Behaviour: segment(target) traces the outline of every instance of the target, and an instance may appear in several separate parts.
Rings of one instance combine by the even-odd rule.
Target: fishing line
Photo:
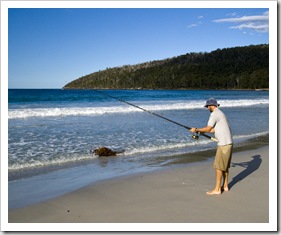
[[[134,107],[143,111],[151,114],[167,121],[173,123],[186,129],[189,130],[191,129],[191,127],[184,125],[180,123],[179,123],[167,118],[155,113],[141,107],[134,104],[128,102],[117,97],[110,95],[105,92],[102,92],[98,90],[93,90],[96,92],[109,97],[117,100],[124,103]],[[204,133],[202,133],[198,132],[192,136],[192,138],[197,139],[199,139],[199,134],[205,137],[214,141],[218,142],[218,140],[216,138],[209,136]]]

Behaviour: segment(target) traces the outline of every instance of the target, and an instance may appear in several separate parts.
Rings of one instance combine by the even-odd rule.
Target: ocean
[[[192,90],[98,90],[73,90],[51,89],[9,89],[8,94],[8,163],[9,179],[8,188],[9,208],[18,208],[49,199],[75,190],[96,182],[127,175],[158,170],[176,166],[183,166],[203,160],[211,159],[213,155],[202,158],[193,158],[191,153],[195,153],[200,151],[216,149],[217,143],[201,135],[197,141],[187,129],[120,101],[120,99],[178,123],[191,127],[204,127],[207,123],[210,113],[203,107],[209,97],[215,97],[220,104],[220,108],[227,116],[231,126],[235,144],[241,143],[260,136],[265,136],[269,134],[269,91],[250,91]],[[97,157],[90,151],[101,146],[109,147],[116,150],[125,150],[125,152],[115,157]]]

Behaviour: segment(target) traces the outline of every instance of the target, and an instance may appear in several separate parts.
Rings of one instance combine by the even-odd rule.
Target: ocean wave
[[[132,106],[118,105],[120,106],[98,107],[67,107],[45,108],[37,108],[15,109],[10,109],[8,112],[8,119],[15,119],[35,117],[47,117],[70,116],[78,116],[97,115],[116,114],[136,112],[143,112],[143,110],[137,108]],[[185,102],[169,102],[165,101],[160,103],[140,104],[140,107],[146,110],[153,111],[185,110],[196,109],[203,108],[204,101],[200,101],[192,102],[189,101]],[[269,105],[269,99],[260,99],[254,100],[246,99],[244,100],[224,100],[220,102],[221,106],[226,108],[233,107],[243,107],[259,105]]]
[[[252,134],[238,135],[233,136],[234,141],[237,140],[246,140],[254,138],[268,135],[269,133],[267,130],[266,132],[254,133]]]

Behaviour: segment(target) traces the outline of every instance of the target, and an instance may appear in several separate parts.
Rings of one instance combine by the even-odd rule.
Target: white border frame
[[[2,1],[1,4],[1,231],[94,231],[125,231],[216,231],[222,226],[227,231],[277,231],[277,146],[277,47],[277,1]],[[270,88],[269,96],[270,102],[269,117],[270,115],[269,131],[270,135],[269,139],[270,143],[269,154],[270,159],[269,164],[270,171],[269,178],[269,186],[270,190],[269,201],[269,208],[270,214],[269,219],[269,223],[252,224],[226,223],[219,225],[215,223],[206,223],[184,224],[180,223],[172,224],[147,224],[137,223],[123,224],[115,223],[105,224],[107,223],[97,224],[85,223],[74,224],[76,223],[59,224],[45,223],[28,224],[18,223],[8,223],[8,157],[8,147],[8,114],[8,37],[8,9],[11,8],[141,8],[202,8],[207,8],[269,8],[269,20],[270,24],[269,39],[270,62],[269,64],[270,76],[269,80]]]

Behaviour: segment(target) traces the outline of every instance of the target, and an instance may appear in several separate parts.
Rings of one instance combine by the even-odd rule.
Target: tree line
[[[263,44],[261,45],[254,45],[239,47],[220,49],[211,52],[189,53],[179,56],[162,60],[152,61],[135,65],[125,65],[120,67],[108,68],[106,70],[95,72],[77,79],[65,85],[63,89],[263,89],[269,87],[269,44]]]

